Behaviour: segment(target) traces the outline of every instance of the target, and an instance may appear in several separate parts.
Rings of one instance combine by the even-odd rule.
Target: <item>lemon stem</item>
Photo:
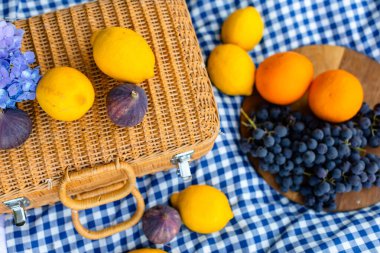
[[[247,119],[251,126],[255,129],[257,128],[256,124],[254,122],[247,114],[242,108],[241,111],[241,112],[243,116]]]

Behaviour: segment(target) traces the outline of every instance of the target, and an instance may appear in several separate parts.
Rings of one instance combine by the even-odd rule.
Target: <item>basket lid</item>
[[[23,41],[23,50],[31,50],[35,52],[37,61],[42,73],[56,66],[71,66],[81,71],[91,80],[96,94],[95,103],[87,114],[79,120],[71,122],[65,122],[54,120],[43,111],[36,101],[32,101],[19,104],[20,109],[25,110],[33,121],[33,132],[25,144],[18,148],[7,151],[0,151],[0,195],[32,191],[48,187],[45,180],[52,180],[56,185],[66,170],[77,170],[109,163],[117,159],[128,162],[151,160],[158,160],[164,154],[193,147],[215,137],[219,126],[216,104],[195,34],[186,5],[182,0],[139,1],[129,0],[102,0],[15,22],[16,26],[25,30]],[[93,32],[108,26],[120,26],[133,29],[144,37],[154,52],[156,59],[155,76],[139,85],[145,90],[148,96],[148,111],[142,123],[132,128],[121,128],[114,125],[107,116],[105,98],[109,90],[120,83],[102,73],[93,62],[90,38]],[[138,174],[145,174],[142,167]]]

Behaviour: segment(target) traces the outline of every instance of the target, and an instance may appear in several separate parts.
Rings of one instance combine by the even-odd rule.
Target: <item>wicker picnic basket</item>
[[[56,66],[71,66],[86,74],[92,82],[96,93],[95,103],[89,112],[81,119],[73,122],[63,122],[52,119],[40,107],[35,100],[17,105],[29,114],[34,124],[32,134],[25,144],[16,149],[0,152],[0,200],[5,204],[0,206],[0,212],[14,212],[16,223],[21,224],[25,218],[24,208],[32,208],[61,201],[72,210],[72,216],[75,228],[85,237],[95,239],[107,236],[136,224],[140,219],[144,209],[144,201],[135,186],[135,177],[153,173],[175,167],[176,161],[186,170],[186,160],[199,158],[211,149],[220,129],[216,105],[200,50],[187,8],[184,0],[102,0],[15,22],[16,26],[25,30],[22,49],[34,51],[42,73]],[[90,37],[94,31],[110,26],[120,26],[130,28],[141,34],[153,50],[156,58],[155,76],[139,85],[145,90],[148,96],[148,111],[142,123],[132,128],[121,128],[114,125],[108,118],[106,111],[105,98],[108,91],[120,83],[102,73],[93,62]],[[98,231],[89,231],[79,223],[78,211],[120,199],[131,193],[137,198],[137,211],[129,221]]]

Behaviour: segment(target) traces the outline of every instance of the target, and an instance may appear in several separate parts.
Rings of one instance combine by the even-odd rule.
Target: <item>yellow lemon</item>
[[[93,87],[89,79],[79,71],[70,67],[57,67],[52,69],[51,69],[43,76],[38,85],[36,91],[36,97],[39,104],[46,113],[55,119],[65,121],[72,121],[81,118],[91,107],[94,101],[95,95]]]
[[[229,221],[233,218],[233,214],[227,198],[223,192],[213,187],[206,185],[194,185],[187,188],[180,193],[176,193],[171,196],[171,202],[174,207],[179,210],[183,222],[187,227],[193,231],[206,234],[218,231],[224,228]]]
[[[227,95],[251,95],[253,90],[255,71],[255,66],[248,53],[236,45],[230,44],[223,45],[220,45],[214,48],[209,57],[207,65],[207,70],[211,80],[217,88]]]
[[[258,11],[254,7],[250,6],[245,8],[237,10],[228,17],[224,22],[222,26],[221,33],[221,38],[224,43],[229,43],[237,45],[245,50],[249,51],[256,45],[257,45],[262,38],[264,29],[264,24],[262,20]]]
[[[96,64],[102,72],[115,79],[122,81],[127,81],[133,83],[139,83],[154,76],[155,57],[150,47],[141,35],[130,29],[119,27],[109,27],[94,33],[91,38],[91,43],[93,47],[93,56]]]
[[[159,249],[155,249],[143,248],[145,249],[141,249],[129,251],[129,253],[166,253],[168,252]]]

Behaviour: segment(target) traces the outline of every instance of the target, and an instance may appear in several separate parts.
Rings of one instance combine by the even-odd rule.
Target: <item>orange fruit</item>
[[[259,65],[256,76],[256,86],[258,91],[263,98],[268,101],[275,104],[284,105],[290,104],[301,98],[307,90],[312,80],[314,72],[313,66],[311,62],[307,57],[295,52],[284,52],[282,53],[278,53],[271,56],[266,59]]]
[[[356,115],[360,109],[363,101],[364,94],[362,86],[359,80],[352,74],[344,70],[329,70],[317,76],[311,84],[308,99],[309,106],[316,116],[324,120],[336,123],[343,122],[350,119]]]

